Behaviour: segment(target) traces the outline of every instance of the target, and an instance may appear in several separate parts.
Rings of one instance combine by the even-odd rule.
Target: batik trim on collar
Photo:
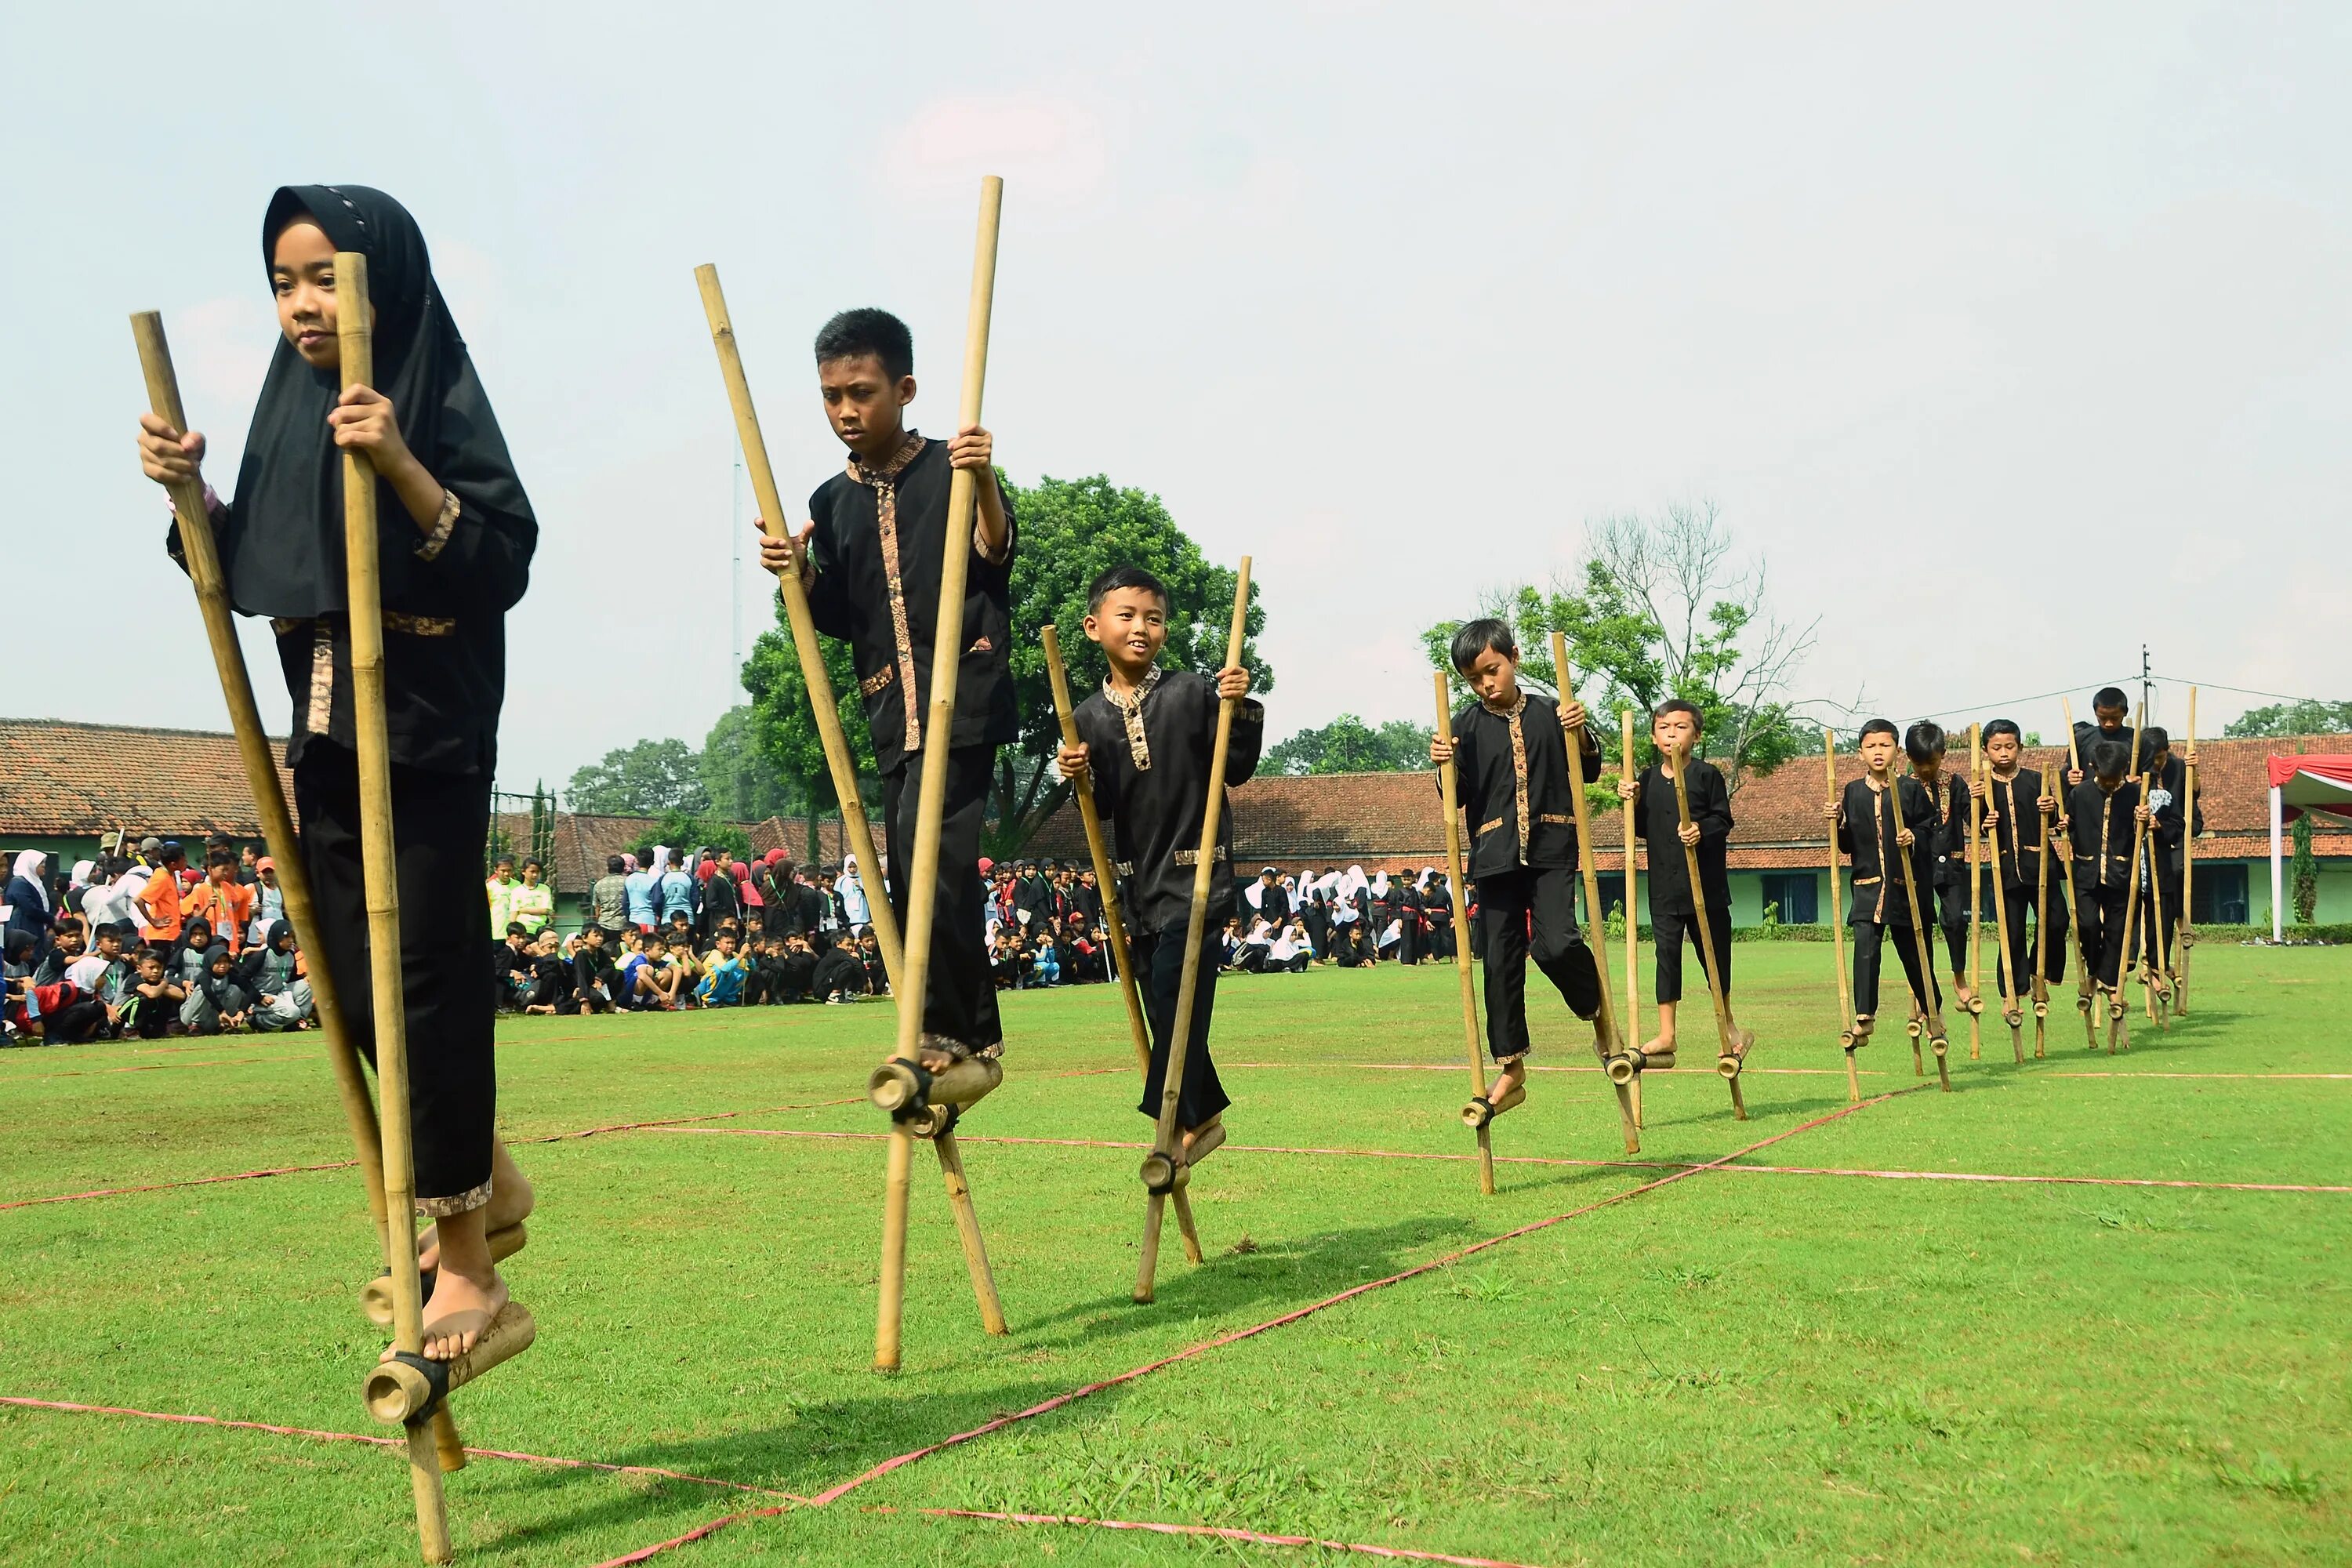
[[[867,467],[853,453],[846,461],[848,478],[875,490],[878,537],[887,587],[887,594],[903,704],[905,733],[903,748],[909,754],[919,749],[921,733],[914,655],[899,556],[896,498],[896,479],[928,445],[919,433],[910,429],[898,450],[878,468]]]
[[[1107,677],[1102,689],[1106,698],[1120,713],[1129,747],[1131,764],[1138,773],[1150,771],[1151,760],[1142,711],[1143,702],[1160,683],[1164,670],[1155,665],[1130,697],[1119,691]]]

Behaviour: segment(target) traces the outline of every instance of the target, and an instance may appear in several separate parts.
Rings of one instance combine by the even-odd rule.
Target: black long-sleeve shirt
[[[1525,690],[1518,703],[1500,713],[1478,700],[1454,715],[1456,790],[1473,843],[1466,874],[1473,879],[1529,868],[1573,869],[1579,865],[1570,789],[1581,786],[1571,780],[1566,738],[1554,700]],[[1581,780],[1598,779],[1601,757],[1589,725],[1580,733]]]
[[[1987,781],[1986,809],[1998,817],[1989,829],[2002,888],[2009,892],[2031,891],[2039,885],[2041,847],[2045,831],[2038,803],[2045,788],[2042,773],[2021,765],[2009,779],[1991,774]],[[2051,837],[2056,837],[2054,826],[2046,828]]]
[[[1872,788],[1867,779],[1854,779],[1843,787],[1837,829],[1837,847],[1851,858],[1853,873],[1848,921],[1908,927],[1912,924],[1908,899],[1900,881],[1902,858],[1894,811],[1885,806],[1885,792]],[[1932,922],[1936,917],[1931,902],[1932,834],[1937,810],[1927,791],[1916,780],[1906,776],[1895,780],[1902,823],[1916,835],[1909,858],[1922,920]]]
[[[1967,879],[1968,847],[1970,821],[1969,795],[1965,779],[1948,769],[1941,773],[1932,785],[1914,777],[1929,796],[1933,812],[1929,865],[1933,885],[1937,888],[1964,887]]]
[[[951,470],[945,442],[928,441],[910,432],[899,457],[876,472],[887,487],[839,472],[811,496],[813,582],[808,591],[813,617],[819,631],[849,643],[880,771],[891,773],[921,746],[928,707]],[[1010,571],[1015,538],[1012,500],[1003,498],[1007,533],[1002,558],[992,561],[978,549],[976,512],[962,617],[962,643],[950,747],[1003,743],[1018,738],[1019,721],[1010,668]]]
[[[1097,811],[1112,828],[1124,919],[1129,931],[1147,933],[1178,929],[1189,920],[1220,704],[1214,680],[1198,674],[1153,670],[1132,704],[1114,698],[1107,687],[1080,702],[1073,718],[1087,752]],[[1263,706],[1246,698],[1235,707],[1222,789],[1244,783],[1255,773],[1264,742]],[[1208,921],[1213,931],[1233,914],[1235,900],[1231,876],[1213,876]],[[1219,816],[1217,861],[1231,869],[1234,816],[1229,799]]]
[[[2076,889],[2125,889],[2129,883],[2140,788],[2136,781],[2126,778],[2110,794],[2094,778],[2087,778],[2068,794],[2069,835],[2073,844]]]
[[[1635,816],[1647,853],[1649,908],[1654,912],[1695,913],[1684,847],[1679,837],[1680,816],[1673,781],[1655,764],[1645,767],[1635,780]],[[1711,912],[1731,908],[1727,875],[1727,836],[1734,825],[1726,780],[1718,768],[1703,759],[1694,759],[1683,781],[1692,821],[1702,834],[1696,851],[1703,889]]]

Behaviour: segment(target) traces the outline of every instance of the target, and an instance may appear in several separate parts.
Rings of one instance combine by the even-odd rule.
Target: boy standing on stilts
[[[2065,814],[2074,847],[2075,915],[2086,974],[2111,1013],[2120,1005],[2124,921],[2140,799],[2139,785],[2126,773],[2130,761],[2127,745],[2116,740],[2096,740],[2088,758],[2094,776],[2073,786]]]
[[[1114,567],[1100,574],[1089,588],[1086,634],[1104,650],[1110,670],[1102,689],[1077,706],[1073,716],[1082,740],[1057,753],[1062,776],[1083,788],[1089,778],[1099,815],[1113,832],[1122,912],[1135,974],[1151,1028],[1151,1054],[1139,1111],[1156,1120],[1160,1112],[1179,998],[1211,763],[1222,700],[1236,700],[1222,789],[1240,784],[1253,776],[1263,747],[1263,707],[1247,697],[1249,673],[1239,668],[1223,669],[1214,680],[1158,667],[1171,603],[1163,583],[1141,568]],[[1208,1040],[1220,955],[1215,943],[1202,944],[1176,1116],[1186,1164],[1223,1142],[1222,1112],[1230,1104],[1210,1055]],[[1238,902],[1232,877],[1214,876],[1207,929],[1222,929]],[[1233,826],[1231,810],[1220,812],[1218,859],[1230,870]]]
[[[1645,1068],[1671,1066],[1677,1047],[1676,1017],[1683,989],[1683,956],[1686,944],[1706,955],[1696,940],[1695,906],[1683,845],[1696,847],[1714,952],[1722,972],[1718,977],[1727,1013],[1731,1003],[1731,903],[1727,878],[1727,837],[1733,826],[1727,784],[1719,768],[1695,754],[1703,718],[1695,704],[1677,699],[1661,703],[1651,721],[1657,762],[1645,768],[1634,784],[1633,799],[1649,865],[1647,890],[1656,955],[1657,1035],[1640,1047]],[[1692,752],[1684,779],[1691,822],[1682,826],[1674,785],[1674,758]],[[1735,1026],[1735,1041],[1748,1037]]]
[[[845,472],[829,479],[811,498],[812,521],[791,539],[769,539],[760,520],[761,563],[770,572],[799,571],[818,631],[850,644],[882,781],[890,903],[904,920],[923,768],[939,764],[950,770],[941,826],[927,994],[923,999],[919,1066],[932,1073],[971,1058],[1002,1056],[1003,1031],[987,953],[978,840],[997,745],[1017,738],[1019,724],[1009,666],[1009,588],[1015,526],[1011,506],[996,482],[991,433],[972,425],[942,444],[905,426],[903,411],[916,395],[910,335],[902,321],[882,310],[858,309],[835,315],[818,334],[814,354],[829,425],[849,452]],[[976,503],[953,726],[945,737],[925,733],[950,476],[959,468],[974,473]]]
[[[1525,1058],[1531,1049],[1525,997],[1527,963],[1531,956],[1578,1017],[1593,1024],[1595,1048],[1605,1062],[1612,1046],[1600,1016],[1600,983],[1596,964],[1575,918],[1578,858],[1570,792],[1600,776],[1601,753],[1580,702],[1559,703],[1518,687],[1519,653],[1508,625],[1486,617],[1465,624],[1453,638],[1450,658],[1477,698],[1454,716],[1454,741],[1433,740],[1430,753],[1433,763],[1456,763],[1460,805],[1473,843],[1466,875],[1476,881],[1485,963],[1485,997],[1490,1053],[1501,1068],[1483,1097],[1490,1117],[1524,1098]]]
[[[1846,784],[1838,802],[1822,808],[1836,832],[1839,847],[1852,858],[1851,901],[1847,920],[1853,930],[1853,1044],[1858,1049],[1873,1033],[1878,1001],[1882,933],[1890,931],[1912,990],[1915,1006],[1932,1014],[1940,1005],[1928,947],[1911,925],[1908,902],[1902,892],[1900,858],[1909,854],[1915,885],[1929,877],[1927,834],[1935,823],[1935,805],[1917,781],[1893,773],[1898,735],[1893,722],[1877,718],[1864,724],[1857,745],[1866,773]]]
[[[1931,866],[1934,908],[1922,910],[1923,917],[1939,923],[1945,936],[1957,996],[1962,1007],[1974,1014],[1981,1011],[1977,991],[1968,984],[1968,931],[1969,921],[1968,834],[1969,819],[1968,784],[1946,770],[1948,739],[1941,727],[1925,720],[1910,726],[1904,743],[1914,778],[1928,795],[1934,809],[1927,859]]]
[[[1993,720],[1983,731],[1983,746],[1990,774],[1985,784],[1971,786],[1985,797],[1985,826],[1992,841],[1993,866],[2009,909],[2008,951],[2000,955],[2010,994],[2018,999],[2032,998],[2046,1006],[2046,985],[2063,980],[2067,920],[2063,899],[2042,900],[2042,845],[2049,835],[2060,804],[2052,780],[2048,788],[2041,771],[2021,766],[2022,744],[2020,727],[2011,720]],[[2048,930],[2040,925],[2042,909],[2047,909]],[[2036,910],[2031,931],[2024,911]]]

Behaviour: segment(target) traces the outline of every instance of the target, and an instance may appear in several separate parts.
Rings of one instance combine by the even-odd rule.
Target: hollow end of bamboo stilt
[[[1622,1087],[1631,1084],[1642,1069],[1642,1059],[1637,1052],[1625,1052],[1607,1058],[1604,1065],[1608,1076],[1612,1084]]]
[[[512,1300],[491,1320],[469,1352],[445,1363],[446,1378],[438,1377],[406,1356],[372,1367],[363,1384],[362,1397],[372,1417],[389,1425],[413,1422],[428,1412],[438,1396],[457,1390],[529,1348],[535,1342],[536,1321],[528,1309]]]
[[[924,1074],[919,1065],[897,1058],[878,1065],[869,1075],[868,1087],[869,1100],[878,1109],[893,1114],[924,1099]]]
[[[1167,1153],[1155,1150],[1146,1155],[1139,1167],[1139,1176],[1148,1194],[1162,1195],[1175,1189],[1178,1166],[1174,1159]]]
[[[1971,999],[1965,1004],[1967,1011],[1973,1016],[1981,1016],[1986,1009],[1986,1005],[1981,995]]]
[[[1916,1045],[1924,1036],[1923,1020],[1914,1017],[1906,1020],[1906,1027],[1907,1036]]]
[[[1716,1065],[1717,1074],[1727,1080],[1737,1081],[1744,1065],[1744,1058],[1732,1055],[1718,1056]]]

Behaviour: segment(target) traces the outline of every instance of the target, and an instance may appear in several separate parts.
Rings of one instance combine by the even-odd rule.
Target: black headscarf
[[[438,482],[466,503],[530,520],[530,510],[485,393],[434,279],[423,235],[412,216],[392,197],[365,186],[281,186],[269,202],[261,237],[266,271],[278,233],[305,215],[317,222],[337,249],[367,255],[373,329],[373,388],[392,401],[404,442]],[[236,609],[250,615],[302,618],[342,611],[347,599],[341,455],[326,421],[340,394],[340,373],[310,367],[281,334],[247,437],[235,500],[236,543],[228,563],[229,589]],[[395,492],[379,479],[381,592],[385,607],[426,613],[450,608],[450,593],[413,553],[417,537]]]

